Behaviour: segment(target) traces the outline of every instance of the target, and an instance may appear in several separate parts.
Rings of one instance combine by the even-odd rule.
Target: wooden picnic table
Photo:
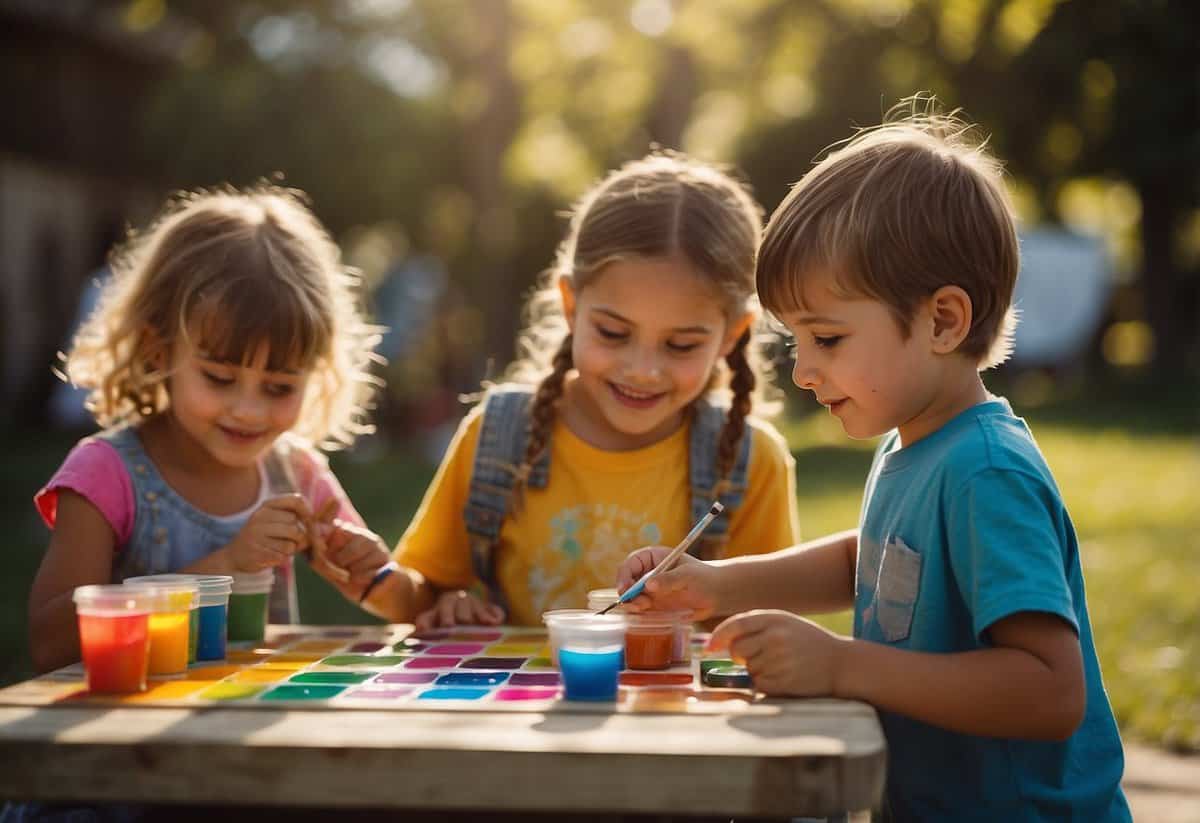
[[[63,802],[121,802],[341,808],[397,808],[462,811],[762,816],[819,815],[876,808],[883,792],[886,747],[875,711],[863,702],[824,700],[770,700],[751,713],[710,714],[573,712],[569,705],[547,712],[420,710],[308,710],[262,706],[232,708],[0,704],[0,797]]]

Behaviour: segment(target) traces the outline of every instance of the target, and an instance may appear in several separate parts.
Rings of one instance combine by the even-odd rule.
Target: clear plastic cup
[[[626,616],[610,614],[602,616],[591,614],[585,617],[567,617],[559,623],[559,665],[564,686],[565,698],[569,700],[611,701],[616,699],[627,625]]]
[[[260,643],[264,640],[268,616],[269,595],[274,583],[275,578],[273,569],[267,569],[256,573],[234,573],[228,605],[228,639],[230,643]]]
[[[547,627],[551,658],[555,666],[559,665],[558,655],[560,643],[559,627],[568,621],[584,618],[594,615],[593,611],[586,609],[558,609],[545,612],[542,616],[543,622]]]
[[[130,693],[146,690],[150,645],[149,621],[155,598],[153,593],[140,588],[106,584],[76,587],[73,593],[78,619],[81,652],[89,690],[100,693]]]
[[[189,660],[191,622],[190,617],[198,599],[198,584],[189,580],[167,581],[131,581],[126,580],[125,586],[149,589],[154,595],[154,603],[149,622],[150,642],[149,675],[175,675],[185,673]]]
[[[625,656],[626,664],[630,669],[651,670],[664,669],[670,667],[674,656],[679,612],[645,612],[627,616],[629,623],[626,637]]]
[[[198,603],[196,625],[196,647],[195,660],[202,661],[223,660],[226,654],[228,605],[233,579],[230,575],[197,575],[174,573],[127,578],[125,583],[146,582],[167,582],[183,580],[194,581],[198,588]]]

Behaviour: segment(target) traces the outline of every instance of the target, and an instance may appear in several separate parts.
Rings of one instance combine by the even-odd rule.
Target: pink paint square
[[[554,688],[501,688],[495,695],[495,700],[504,701],[549,700],[558,698],[562,690]]]
[[[404,664],[404,668],[411,669],[429,669],[452,668],[458,665],[463,658],[459,657],[433,656],[413,657]]]
[[[431,655],[466,656],[479,654],[486,646],[481,643],[447,643],[433,646],[427,649],[426,653]]]
[[[370,699],[397,699],[409,696],[416,690],[414,686],[379,686],[371,685],[354,689],[342,695],[347,698]]]
[[[378,683],[383,684],[422,684],[434,682],[438,675],[436,672],[384,672],[377,676],[372,682],[372,684]]]

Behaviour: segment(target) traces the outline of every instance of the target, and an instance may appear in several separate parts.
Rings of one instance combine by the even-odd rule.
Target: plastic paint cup
[[[260,643],[264,640],[268,616],[269,595],[274,583],[274,572],[271,568],[255,573],[234,573],[228,604],[228,639],[230,643]]]
[[[127,578],[125,583],[190,582],[198,587],[195,616],[189,618],[189,626],[196,629],[189,634],[189,662],[220,660],[225,659],[228,601],[233,577],[226,575],[214,575],[171,573],[158,574]],[[190,650],[195,646],[195,654]]]
[[[560,643],[559,660],[566,700],[612,701],[616,699],[627,622],[625,616],[609,614],[604,616],[592,615],[585,618],[567,618],[558,626]]]
[[[126,581],[127,586],[145,589],[154,594],[153,605],[149,621],[150,641],[149,675],[173,675],[185,673],[188,663],[190,639],[190,615],[198,595],[198,585],[192,581]]]
[[[170,582],[185,580],[196,583],[198,590],[198,625],[195,660],[200,661],[225,660],[228,604],[233,579],[230,575],[159,574],[140,577],[127,578],[125,583],[146,582]]]
[[[560,646],[559,627],[569,620],[585,619],[594,615],[594,611],[587,609],[558,609],[545,612],[542,616],[543,622],[547,627],[551,658],[555,666],[559,665],[558,655]]]
[[[662,612],[673,615],[675,622],[675,629],[673,641],[671,660],[671,665],[690,663],[692,658],[692,647],[693,627],[690,609],[673,612]]]
[[[668,668],[672,662],[676,638],[677,617],[675,612],[648,612],[629,616],[629,624],[626,636],[625,655],[628,668],[632,669],[651,670]]]
[[[149,621],[154,595],[138,588],[115,585],[89,585],[75,588],[73,593],[78,619],[81,652],[89,690],[98,693],[132,693],[146,690],[150,645]]]

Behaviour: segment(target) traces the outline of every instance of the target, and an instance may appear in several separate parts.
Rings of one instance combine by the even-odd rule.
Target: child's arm
[[[109,583],[117,538],[110,523],[99,510],[83,496],[67,488],[58,491],[56,520],[48,548],[32,584],[29,600],[30,645],[34,668],[40,672],[49,671],[79,660],[80,654],[77,618],[72,595],[76,586]]]
[[[421,573],[414,569],[397,564],[396,570],[372,589],[367,599],[359,604],[365,609],[375,615],[393,623],[413,623],[419,615],[433,608],[435,603],[435,589]]]
[[[754,555],[704,563],[684,554],[675,566],[647,583],[644,595],[634,599],[629,607],[636,611],[655,609],[691,609],[695,619],[731,614],[755,608],[778,608],[790,611],[816,613],[841,610],[853,605],[853,585],[858,542],[856,530],[850,530],[765,555]],[[656,565],[670,550],[663,547],[652,547],[632,553],[618,570],[618,589],[623,591]]]
[[[940,654],[897,649],[884,644],[838,636],[809,621],[784,612],[758,611],[732,617],[715,630],[709,646],[715,651],[727,649],[734,659],[745,661],[757,688],[767,693],[801,696],[829,696],[863,700],[877,707],[963,734],[1042,740],[1062,740],[1070,736],[1082,720],[1086,704],[1085,680],[1078,638],[1069,623],[1048,613],[1020,612],[997,621],[987,631],[993,647],[965,652]]]

